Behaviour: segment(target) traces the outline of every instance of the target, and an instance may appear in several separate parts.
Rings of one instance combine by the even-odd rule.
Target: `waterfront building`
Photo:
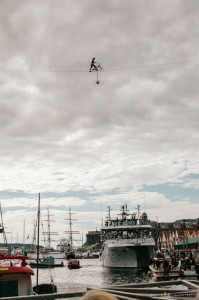
[[[198,218],[196,219],[187,219],[177,220],[174,222],[159,222],[151,221],[150,223],[153,228],[153,235],[156,243],[156,247],[157,249],[161,249],[163,248],[169,250],[176,248],[176,246],[181,242],[185,250],[186,247],[187,249],[188,240],[189,238],[194,237],[198,237],[199,235],[199,220]],[[199,244],[195,242],[194,245],[194,249],[198,249],[199,248]],[[196,238],[195,241],[197,240]]]
[[[86,235],[86,245],[89,246],[94,245],[99,243],[100,245],[101,240],[101,236],[102,232],[101,231],[97,231],[97,230],[95,231],[89,231]]]

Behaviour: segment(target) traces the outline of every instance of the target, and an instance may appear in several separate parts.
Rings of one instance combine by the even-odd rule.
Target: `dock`
[[[100,288],[100,290],[110,293],[115,296],[119,300],[145,299],[185,299],[183,298],[190,299],[199,299],[199,281],[195,280],[189,280],[191,281],[183,280],[172,280],[168,281],[164,281],[145,283],[137,283],[114,286],[108,286],[105,288]],[[89,287],[88,290],[92,290]],[[175,288],[178,286],[180,288]]]
[[[86,291],[75,292],[69,293],[60,293],[37,295],[22,296],[16,297],[11,297],[1,298],[1,300],[35,300],[62,299],[71,298],[82,299],[86,292],[90,290],[98,290],[107,292],[115,296],[119,300],[127,300],[140,299],[147,300],[154,299],[158,300],[169,299],[199,299],[199,281],[195,280],[170,280],[168,281],[164,281],[144,283],[138,283],[128,284],[113,286],[109,286],[101,288],[97,287],[87,287]]]

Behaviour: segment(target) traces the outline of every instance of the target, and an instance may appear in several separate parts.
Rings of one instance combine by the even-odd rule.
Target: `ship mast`
[[[1,218],[0,229],[0,233],[3,233],[4,242],[6,247],[8,246],[7,241],[6,233],[5,232],[3,223],[3,219],[1,205],[1,201],[0,203],[0,212]]]
[[[50,209],[47,209],[47,220],[43,220],[46,221],[47,221],[47,232],[45,232],[43,233],[47,235],[47,249],[49,249],[50,251],[51,247],[51,241],[54,241],[51,238],[52,235],[58,235],[58,233],[57,232],[53,232],[51,231],[51,227],[50,223],[54,221],[49,218],[53,215],[50,215],[49,210]]]
[[[69,220],[69,229],[68,231],[64,231],[64,233],[69,234],[69,245],[71,251],[73,248],[73,234],[78,234],[81,232],[77,231],[73,231],[72,228],[72,221],[77,219],[72,219],[72,214],[70,206],[69,208],[69,213],[68,211],[69,218],[68,218],[64,220]]]
[[[33,229],[32,244],[32,250],[35,250],[36,246],[36,235],[37,223],[38,219],[36,222],[34,217],[34,219],[33,222]]]

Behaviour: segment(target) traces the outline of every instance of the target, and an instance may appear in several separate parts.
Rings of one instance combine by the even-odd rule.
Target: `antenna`
[[[138,220],[140,216],[140,204],[139,206],[138,204],[136,209],[138,210]]]
[[[109,207],[111,206],[107,206],[107,210],[108,214],[107,218],[110,220],[111,218],[110,211],[113,210]]]

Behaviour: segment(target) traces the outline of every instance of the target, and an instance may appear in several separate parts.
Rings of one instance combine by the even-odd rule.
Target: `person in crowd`
[[[172,262],[173,268],[176,268],[178,266],[178,262],[176,257],[174,256],[173,255]]]
[[[170,271],[170,267],[169,262],[166,258],[163,263],[164,272],[165,276],[169,276],[168,275]]]

